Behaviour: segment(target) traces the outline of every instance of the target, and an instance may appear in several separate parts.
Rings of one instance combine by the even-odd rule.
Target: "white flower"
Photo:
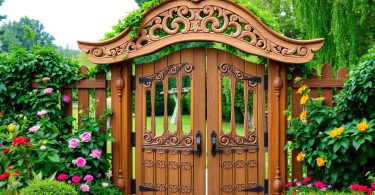
[[[44,145],[43,144],[40,148],[40,150],[46,150],[46,146]]]
[[[108,187],[109,184],[105,182],[103,182],[102,185],[104,187]]]

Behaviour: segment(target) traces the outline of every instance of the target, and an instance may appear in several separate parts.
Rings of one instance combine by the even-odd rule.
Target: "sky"
[[[106,32],[112,31],[112,26],[117,24],[118,20],[125,17],[130,12],[138,7],[134,0],[6,0],[1,7],[0,5],[0,15],[7,15],[5,22],[13,21],[17,21],[23,16],[24,16],[41,21],[45,28],[45,31],[49,33],[55,37],[55,44],[65,47],[67,46],[72,49],[78,49],[77,40],[90,41],[97,41],[101,39]]]

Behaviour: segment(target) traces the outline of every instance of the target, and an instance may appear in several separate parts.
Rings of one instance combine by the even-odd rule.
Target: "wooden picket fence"
[[[73,89],[69,86],[65,86],[62,90],[61,88],[62,95],[66,95],[72,97],[74,88],[78,90],[78,111],[81,111],[82,111],[88,115],[90,106],[90,89],[95,90],[95,99],[96,103],[95,110],[95,119],[99,119],[102,114],[104,113],[107,108],[107,89],[111,87],[111,80],[106,80],[106,76],[105,72],[101,72],[96,75],[94,80],[92,80],[87,77],[81,80],[74,83],[74,87]],[[73,116],[73,100],[71,102],[65,105],[62,109],[65,115],[69,116]],[[84,74],[87,73],[88,69],[85,65],[80,67],[80,72]],[[38,83],[33,79],[31,85],[33,89],[38,88]],[[80,112],[78,114],[78,126],[81,120],[81,116]],[[105,131],[105,128],[102,128],[101,131]]]
[[[323,104],[327,106],[333,106],[334,102],[333,95],[338,94],[343,87],[346,75],[347,75],[348,71],[346,68],[342,68],[338,69],[336,78],[333,77],[333,70],[331,65],[326,64],[321,67],[321,78],[316,77],[317,73],[316,69],[313,69],[313,74],[309,76],[303,80],[303,84],[307,85],[311,91],[310,96],[314,98],[319,97],[325,97]],[[302,106],[300,103],[301,94],[296,93],[300,85],[293,82],[292,86],[292,117],[298,117],[303,110]],[[302,162],[297,162],[296,157],[299,151],[292,151],[292,179],[296,179],[301,181],[303,177],[303,169]],[[301,77],[302,74],[300,70],[296,69],[293,73],[293,81],[297,77]]]

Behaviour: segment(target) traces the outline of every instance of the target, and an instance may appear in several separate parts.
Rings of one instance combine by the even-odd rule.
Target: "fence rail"
[[[324,97],[325,99],[323,103],[324,105],[333,107],[334,103],[334,93],[338,94],[340,92],[344,85],[345,78],[348,72],[347,68],[342,68],[338,69],[336,78],[333,77],[333,70],[331,65],[326,64],[322,66],[321,71],[322,76],[319,78],[315,76],[317,72],[316,69],[313,69],[313,74],[308,76],[307,79],[303,79],[303,84],[307,85],[311,91],[310,96],[314,98],[318,97]],[[300,103],[301,94],[298,94],[297,91],[300,85],[293,82],[292,86],[292,117],[298,117],[303,110],[303,107]],[[302,162],[297,162],[296,157],[299,151],[292,151],[292,179],[302,180],[303,176],[303,169]],[[303,76],[300,70],[296,69],[293,73],[293,81],[297,77]],[[294,138],[290,138],[290,140]]]

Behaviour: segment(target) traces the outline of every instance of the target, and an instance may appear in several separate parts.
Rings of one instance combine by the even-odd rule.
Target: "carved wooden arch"
[[[91,42],[77,41],[81,50],[87,53],[89,60],[95,63],[102,64],[114,63],[127,60],[155,52],[162,48],[179,42],[198,41],[210,41],[223,43],[237,48],[245,52],[271,59],[277,61],[286,63],[299,64],[309,62],[313,57],[315,52],[322,47],[324,40],[320,39],[305,41],[290,39],[279,34],[268,27],[255,15],[247,9],[229,0],[175,0],[164,2],[160,5],[154,7],[144,13],[144,18],[136,39],[130,37],[130,27],[117,36],[109,40],[102,42]],[[162,32],[162,37],[155,34],[155,32]],[[172,21],[170,26],[168,21]]]

